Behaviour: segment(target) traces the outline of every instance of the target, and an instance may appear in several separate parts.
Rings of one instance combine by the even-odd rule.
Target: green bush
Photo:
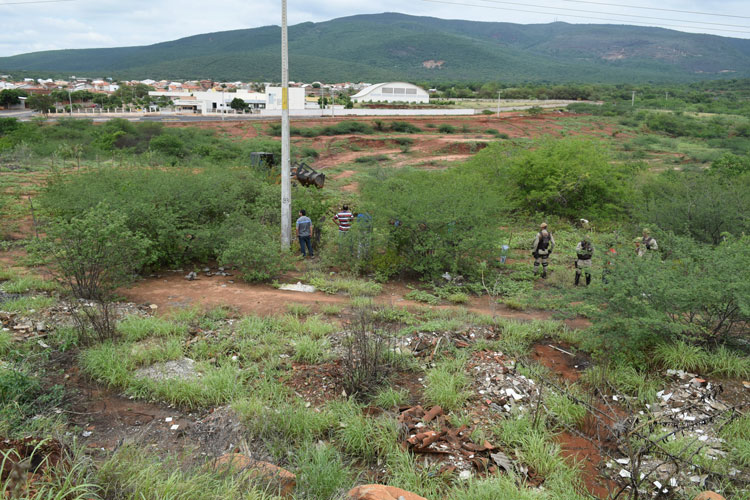
[[[375,250],[364,267],[383,274],[392,274],[404,269],[426,276],[439,276],[446,272],[475,275],[477,263],[494,249],[496,235],[492,221],[493,216],[503,209],[503,197],[491,189],[471,171],[455,169],[444,171],[421,171],[405,169],[386,173],[382,172],[366,180],[361,187],[364,209],[373,216],[374,235],[372,240]]]
[[[226,246],[219,255],[220,265],[237,267],[243,279],[251,282],[271,280],[279,275],[289,267],[289,255],[281,251],[277,230],[243,216],[236,216],[229,219],[223,226],[223,233],[232,235],[228,240]]]
[[[632,166],[611,163],[609,153],[597,142],[576,138],[555,139],[545,138],[534,142],[528,149],[499,143],[492,144],[475,155],[465,166],[483,178],[483,182],[493,185],[496,190],[509,198],[516,207],[526,212],[547,214],[576,219],[583,217],[590,218],[611,218],[622,215],[633,200],[634,195],[633,180],[635,171]]]
[[[592,289],[597,301],[608,305],[596,315],[596,328],[608,337],[613,352],[618,351],[644,362],[650,357],[649,352],[659,344],[683,339],[687,341],[707,343],[721,343],[742,332],[742,328],[750,319],[750,282],[744,277],[750,265],[750,237],[729,238],[716,247],[698,243],[688,238],[665,234],[656,234],[662,252],[666,252],[669,257],[662,261],[659,254],[640,258],[630,253],[621,252],[616,258],[608,281],[610,285]]]
[[[103,204],[100,204],[68,220],[61,219],[53,221],[47,228],[47,237],[41,250],[46,256],[50,256],[58,279],[66,283],[75,297],[100,301],[108,299],[115,289],[131,281],[134,272],[140,269],[144,263],[149,242],[146,238],[129,230],[124,214]]]
[[[442,124],[438,127],[438,131],[441,133],[448,134],[452,134],[456,133],[457,129],[453,126],[449,124]]]
[[[692,237],[702,242],[717,244],[721,242],[725,233],[740,235],[750,230],[750,222],[745,216],[750,210],[750,190],[746,189],[750,181],[750,173],[735,176],[716,175],[712,172],[681,172],[669,171],[647,179],[643,186],[644,202],[638,204],[640,218],[665,230]],[[718,171],[731,171],[731,167],[718,167]]]
[[[228,242],[230,234],[222,229],[228,214],[238,213],[271,224],[278,224],[278,186],[269,184],[265,178],[247,169],[225,168],[218,167],[196,171],[191,168],[174,168],[166,170],[161,168],[108,168],[105,176],[99,170],[63,177],[54,177],[41,196],[42,207],[55,217],[66,220],[79,215],[105,201],[124,217],[126,226],[129,231],[143,235],[149,242],[145,264],[156,267],[179,266],[194,261],[205,261],[216,258]],[[320,195],[306,191],[295,197],[295,204],[304,200],[311,208],[320,207],[321,213],[324,208],[315,197]]]
[[[390,128],[393,132],[410,133],[417,133],[422,132],[420,128],[410,123],[406,122],[395,121],[390,123]]]

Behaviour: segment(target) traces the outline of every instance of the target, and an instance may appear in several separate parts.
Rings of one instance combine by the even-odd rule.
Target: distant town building
[[[370,85],[351,97],[352,101],[357,102],[378,102],[401,103],[429,103],[429,95],[425,90],[415,85],[404,82],[389,82]]]
[[[151,91],[149,95],[155,97],[168,97],[173,101],[176,108],[203,114],[214,113],[231,110],[231,102],[236,98],[242,99],[252,109],[280,110],[282,105],[281,87],[266,87],[265,93],[240,91],[232,92],[218,90],[188,92],[183,90]],[[300,110],[305,109],[305,92],[303,88],[289,88],[289,106],[291,110]]]

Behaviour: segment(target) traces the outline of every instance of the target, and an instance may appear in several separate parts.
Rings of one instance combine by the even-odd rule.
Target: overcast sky
[[[74,0],[51,3],[23,3],[40,0],[0,0],[0,57],[35,51],[57,49],[145,45],[202,33],[280,24],[280,1],[242,0],[225,0],[218,2],[187,0]],[[387,12],[432,16],[441,18],[522,23],[547,23],[557,21],[573,23],[604,23],[660,26],[679,30],[745,38],[750,38],[750,0],[663,0],[659,2],[644,0],[506,0],[447,0],[439,2],[432,0],[375,0],[289,0],[288,12],[290,25],[308,21],[318,22],[348,15]],[[742,17],[727,17],[612,6],[607,4],[622,4],[737,16]],[[472,8],[466,4],[486,6]]]

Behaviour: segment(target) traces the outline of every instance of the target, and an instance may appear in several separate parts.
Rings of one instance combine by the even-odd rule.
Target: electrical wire
[[[674,9],[628,5],[592,1],[586,0],[561,0],[565,2],[590,4],[607,6],[611,6],[628,8],[659,11],[681,13],[700,15],[746,19],[750,19],[750,16],[744,16],[724,14],[713,13],[693,11]]]
[[[471,4],[460,2],[441,0],[421,0],[426,2],[442,4],[493,9],[498,10],[519,12],[550,15],[561,17],[568,17],[595,20],[615,22],[624,24],[626,20],[577,15],[558,14],[560,13],[508,8],[483,5]],[[629,21],[630,24],[637,24],[649,26],[691,29],[698,29],[702,28],[708,31],[717,31],[746,34],[750,33],[750,31],[731,30],[718,28],[695,26],[686,26],[678,25],[649,23],[634,21]]]
[[[718,23],[703,21],[695,21],[680,19],[663,18],[630,14],[621,14],[612,12],[592,11],[571,8],[565,9],[544,5],[538,5],[525,3],[521,3],[497,0],[480,0],[478,1],[502,4],[517,5],[529,7],[556,9],[575,12],[582,12],[592,14],[614,15],[616,16],[655,20],[673,22],[681,22],[694,24],[724,26],[729,27],[744,28],[750,30],[750,26]]]
[[[11,5],[39,4],[44,3],[51,3],[72,2],[78,0],[26,0],[28,1],[12,2],[0,2],[0,6]]]

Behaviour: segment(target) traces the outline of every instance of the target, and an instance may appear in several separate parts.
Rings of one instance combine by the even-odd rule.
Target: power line
[[[589,1],[590,0],[561,0],[566,2],[591,4],[609,6],[621,7],[637,9],[662,11],[669,12],[703,15],[722,17],[738,18],[743,19],[750,19],[750,16],[744,16],[713,13],[662,8],[628,5],[609,3]]]
[[[9,5],[17,5],[34,4],[49,3],[72,2],[78,0],[27,0],[29,1],[11,2],[4,2],[0,3],[0,6]]]
[[[750,26],[728,24],[709,22],[695,21],[680,19],[663,18],[630,14],[622,14],[611,12],[591,11],[580,9],[563,9],[556,7],[523,3],[495,0],[478,0],[484,2],[488,2],[501,4],[518,5],[522,6],[544,8],[596,14],[612,15],[626,17],[645,19],[651,19],[672,22],[681,22],[704,25],[711,25],[742,28],[750,30]]]
[[[422,0],[426,2],[471,7],[485,8],[498,10],[519,12],[541,14],[584,19],[599,20],[621,23],[626,21],[622,19],[614,19],[588,16],[560,14],[558,13],[500,7],[496,7],[487,5],[481,5],[450,1],[440,0]],[[659,23],[658,27],[664,27],[690,29],[698,29],[702,26],[684,26]],[[708,27],[703,28],[709,31],[718,31],[736,33],[748,34],[748,31],[732,30]],[[637,24],[655,27],[656,23],[649,23],[634,21],[628,21],[632,24]]]

